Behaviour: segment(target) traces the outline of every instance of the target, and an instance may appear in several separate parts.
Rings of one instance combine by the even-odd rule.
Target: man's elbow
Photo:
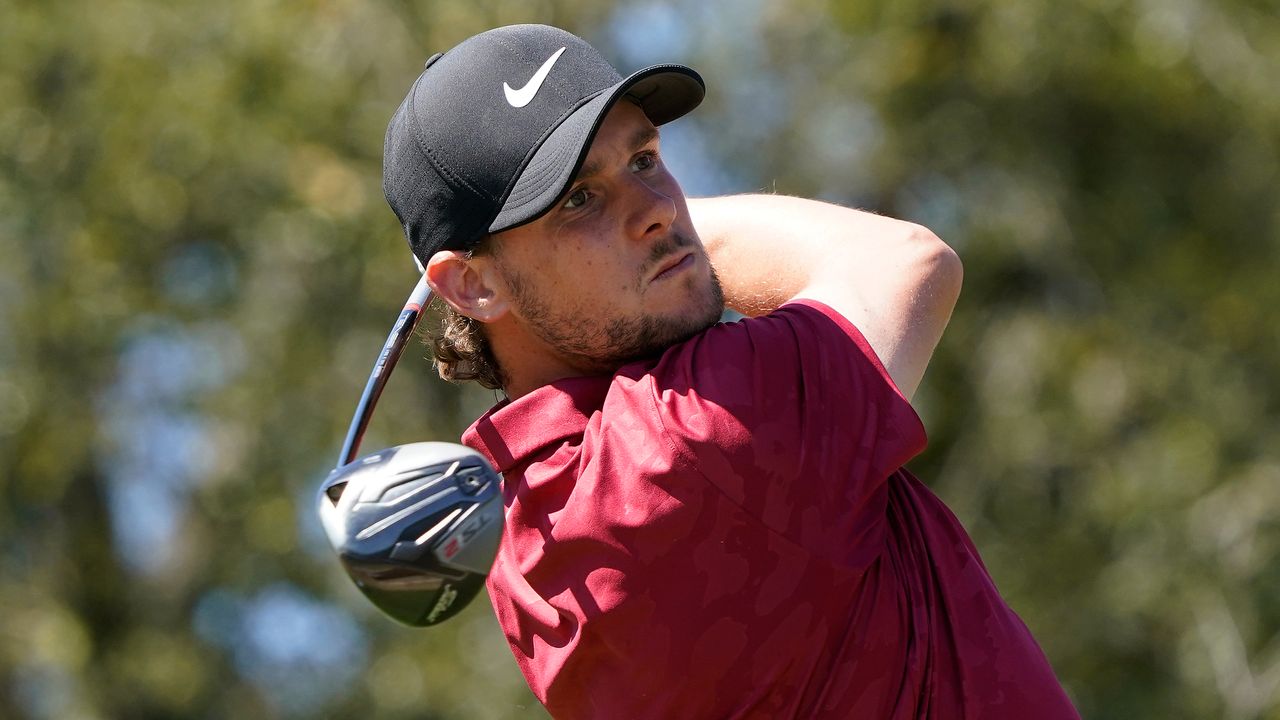
[[[949,317],[959,297],[963,280],[963,265],[958,254],[937,235],[923,226],[912,224],[910,233],[914,259],[915,273],[919,294],[925,298],[932,309]]]

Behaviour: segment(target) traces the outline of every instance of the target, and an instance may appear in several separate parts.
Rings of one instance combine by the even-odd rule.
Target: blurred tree
[[[531,20],[562,25],[592,40],[624,69],[675,58],[701,69],[710,84],[705,107],[663,132],[667,158],[692,195],[765,188],[859,205],[926,223],[959,249],[968,269],[965,295],[917,402],[931,430],[932,449],[915,463],[968,526],[1007,598],[1031,626],[1087,718],[1280,718],[1280,527],[1280,353],[1273,319],[1280,234],[1280,20],[1272,7],[1240,0],[1162,3],[1132,0],[880,4],[831,0],[598,3],[579,0],[196,2],[5,0],[0,21],[0,608],[0,707],[19,718],[169,717],[541,718],[483,601],[433,631],[409,631],[377,616],[341,575],[312,517],[312,491],[330,465],[371,362],[413,280],[412,263],[379,188],[384,125],[426,57],[490,26]],[[382,404],[365,447],[456,436],[494,397],[440,383],[417,353],[405,359]]]

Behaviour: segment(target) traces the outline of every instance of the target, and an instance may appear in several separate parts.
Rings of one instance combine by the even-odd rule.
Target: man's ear
[[[492,322],[506,314],[508,307],[505,297],[498,289],[496,270],[487,258],[470,256],[464,252],[449,250],[442,250],[435,253],[428,261],[425,272],[429,284],[434,292],[458,312],[481,322]]]

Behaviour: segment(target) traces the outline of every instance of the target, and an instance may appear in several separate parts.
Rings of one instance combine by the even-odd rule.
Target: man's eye
[[[634,169],[642,171],[653,168],[658,162],[656,153],[650,152],[646,152],[635,159],[632,164]]]
[[[584,189],[578,189],[570,194],[565,200],[563,207],[571,209],[579,207],[584,204],[589,198],[589,193]]]

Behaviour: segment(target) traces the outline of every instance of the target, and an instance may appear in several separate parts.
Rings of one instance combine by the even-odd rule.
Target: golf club
[[[502,533],[503,513],[499,476],[483,456],[467,447],[454,443],[422,442],[400,445],[355,459],[380,394],[432,295],[424,274],[411,293],[377,359],[353,417],[336,466],[322,483],[317,499],[319,515],[330,542],[349,576],[374,605],[397,621],[414,626],[432,626],[457,614],[478,594],[491,567]]]

